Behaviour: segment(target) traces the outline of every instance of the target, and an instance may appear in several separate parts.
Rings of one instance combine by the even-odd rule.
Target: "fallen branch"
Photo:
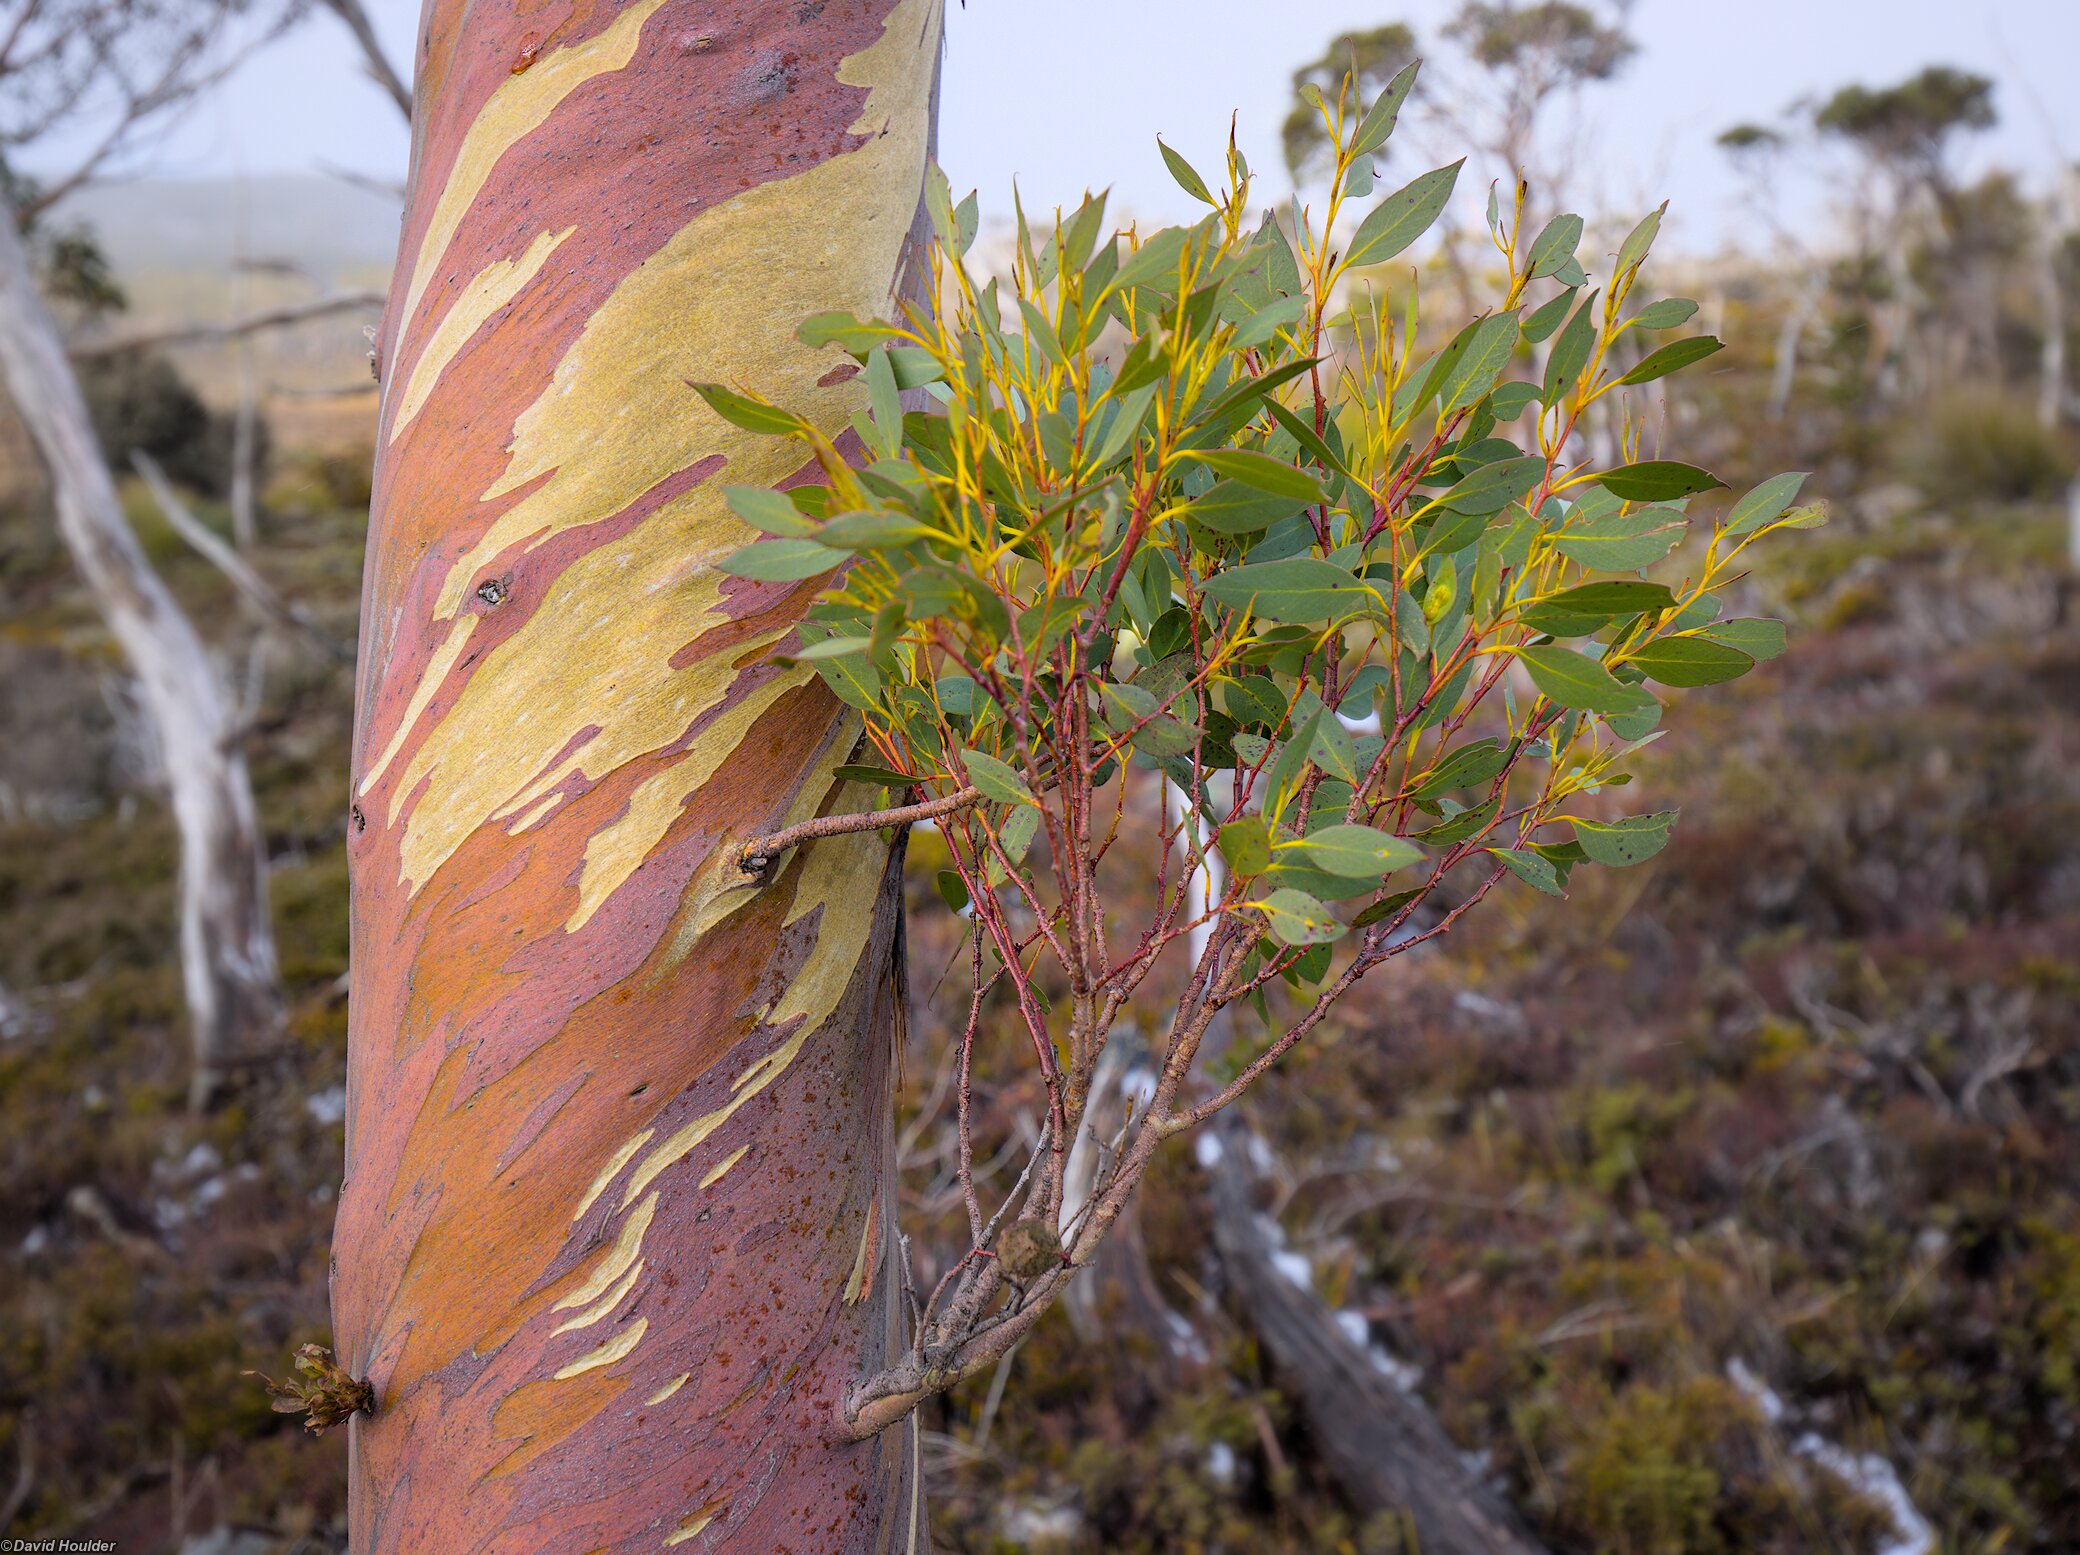
[[[1230,1290],[1246,1313],[1273,1367],[1293,1396],[1322,1460],[1346,1495],[1366,1514],[1401,1513],[1412,1523],[1423,1551],[1438,1555],[1545,1555],[1545,1548],[1502,1494],[1471,1469],[1420,1398],[1396,1384],[1325,1303],[1278,1268],[1276,1230],[1253,1204],[1253,1173],[1241,1129],[1231,1126],[1216,1136],[1220,1146],[1209,1169],[1213,1235]]]

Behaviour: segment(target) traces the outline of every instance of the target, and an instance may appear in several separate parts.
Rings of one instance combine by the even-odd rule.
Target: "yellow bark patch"
[[[703,1511],[684,1521],[676,1531],[665,1540],[665,1547],[669,1548],[683,1543],[693,1538],[703,1531],[713,1521],[713,1511]]]
[[[572,1217],[573,1221],[581,1219],[633,1156],[654,1135],[654,1129],[645,1128],[622,1146],[595,1178]]]
[[[877,1239],[880,1203],[877,1198],[870,1202],[862,1227],[854,1265],[842,1298],[846,1305],[857,1304],[866,1295],[870,1278],[870,1258]]]
[[[644,1400],[646,1407],[661,1404],[682,1388],[690,1379],[690,1373],[681,1373]]]
[[[553,1310],[564,1311],[594,1301],[622,1276],[638,1258],[643,1241],[657,1208],[657,1195],[652,1193],[624,1223],[615,1243],[597,1267],[591,1277],[556,1303]]]
[[[592,1306],[552,1330],[554,1336],[591,1326],[607,1317],[619,1306],[639,1277],[646,1263],[640,1258],[613,1287]]]
[[[628,1328],[579,1359],[559,1369],[553,1375],[555,1381],[568,1380],[589,1371],[612,1364],[629,1354],[640,1341],[648,1326],[648,1318],[638,1317]]]
[[[579,885],[579,903],[565,927],[575,933],[649,854],[683,809],[687,800],[701,788],[777,698],[812,678],[814,672],[803,665],[777,674],[741,698],[704,728],[687,754],[643,781],[632,795],[624,815],[589,838]]]
[[[551,253],[578,229],[572,227],[555,234],[540,233],[518,259],[498,260],[483,268],[461,292],[419,354],[391,422],[388,441],[394,442],[415,418],[448,365],[476,333],[493,315],[508,304],[537,274]]]
[[[490,95],[462,142],[419,247],[400,318],[400,326],[409,325],[446,250],[500,158],[513,146],[534,132],[572,91],[599,75],[625,68],[633,57],[644,24],[660,7],[664,0],[636,0],[607,27],[589,39],[539,55],[530,69],[509,77]]]
[[[736,1149],[701,1178],[699,1186],[704,1190],[710,1188],[741,1160],[751,1147],[747,1144]]]

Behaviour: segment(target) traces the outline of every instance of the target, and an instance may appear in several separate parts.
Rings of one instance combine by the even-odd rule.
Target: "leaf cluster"
[[[866,391],[844,439],[736,387],[697,386],[723,418],[807,444],[826,482],[785,492],[731,487],[734,512],[762,534],[724,568],[768,585],[821,580],[794,653],[860,714],[873,755],[845,775],[887,787],[892,802],[975,797],[937,822],[953,859],[941,893],[975,922],[977,993],[1009,989],[1048,1090],[1050,1139],[1074,1138],[1095,1061],[1123,1007],[1169,944],[1191,947],[1142,1141],[1197,1121],[1240,1093],[1368,970],[1441,931],[1507,877],[1558,896],[1576,868],[1632,866],[1663,846],[1675,812],[1611,815],[1631,755],[1657,734],[1664,690],[1730,681],[1783,649],[1781,622],[1723,617],[1723,596],[1758,539],[1820,522],[1793,473],[1745,493],[1714,522],[1693,522],[1689,502],[1722,483],[1694,465],[1649,455],[1623,413],[1619,457],[1598,464],[1579,430],[1587,412],[1707,359],[1720,343],[1683,332],[1697,305],[1640,291],[1660,211],[1636,224],[1597,281],[1574,214],[1526,231],[1523,190],[1489,199],[1488,229],[1509,280],[1498,305],[1443,335],[1419,329],[1415,285],[1384,302],[1374,283],[1436,223],[1457,185],[1456,162],[1375,197],[1372,168],[1416,79],[1411,64],[1368,103],[1313,94],[1335,162],[1326,209],[1253,214],[1249,164],[1231,140],[1218,183],[1165,145],[1162,157],[1204,218],[1151,232],[1108,230],[1101,195],[1035,230],[1020,209],[1010,275],[986,276],[973,262],[977,207],[929,177],[934,301],[882,318],[818,315],[801,335],[850,357]],[[1302,1003],[1211,1097],[1182,1100],[1193,1055],[1217,1012],[1245,1000],[1270,1020],[1266,989],[1283,980]],[[1155,908],[1131,922],[1102,863],[1121,835],[1161,840]],[[1061,1204],[1058,1161],[1036,1177],[1020,1219],[1050,1218]],[[1109,1192],[1131,1189],[1139,1143],[1124,1148]],[[1448,908],[1434,893],[1459,864],[1474,869]],[[1066,1260],[1080,1258],[1077,1228],[1061,1227]]]

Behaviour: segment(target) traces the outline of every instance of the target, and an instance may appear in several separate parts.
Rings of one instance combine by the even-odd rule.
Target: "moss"
[[[1578,1417],[1560,1437],[1561,1450],[1570,1456],[1569,1486],[1560,1513],[1592,1547],[1616,1555],[1713,1555],[1728,1548],[1716,1516],[1722,1481],[1716,1461],[1728,1437],[1747,1434],[1755,1425],[1750,1410],[1727,1384],[1706,1377],[1666,1390],[1640,1385],[1598,1401],[1586,1417]]]

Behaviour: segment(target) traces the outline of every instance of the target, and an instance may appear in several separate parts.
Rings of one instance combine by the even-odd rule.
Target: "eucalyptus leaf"
[[[1344,258],[1344,265],[1354,267],[1382,263],[1401,253],[1429,229],[1448,202],[1464,163],[1463,159],[1422,175],[1378,203],[1360,225]]]
[[[1571,818],[1576,840],[1589,860],[1610,867],[1629,867],[1650,858],[1665,846],[1679,812],[1671,810],[1607,823],[1576,817]]]

